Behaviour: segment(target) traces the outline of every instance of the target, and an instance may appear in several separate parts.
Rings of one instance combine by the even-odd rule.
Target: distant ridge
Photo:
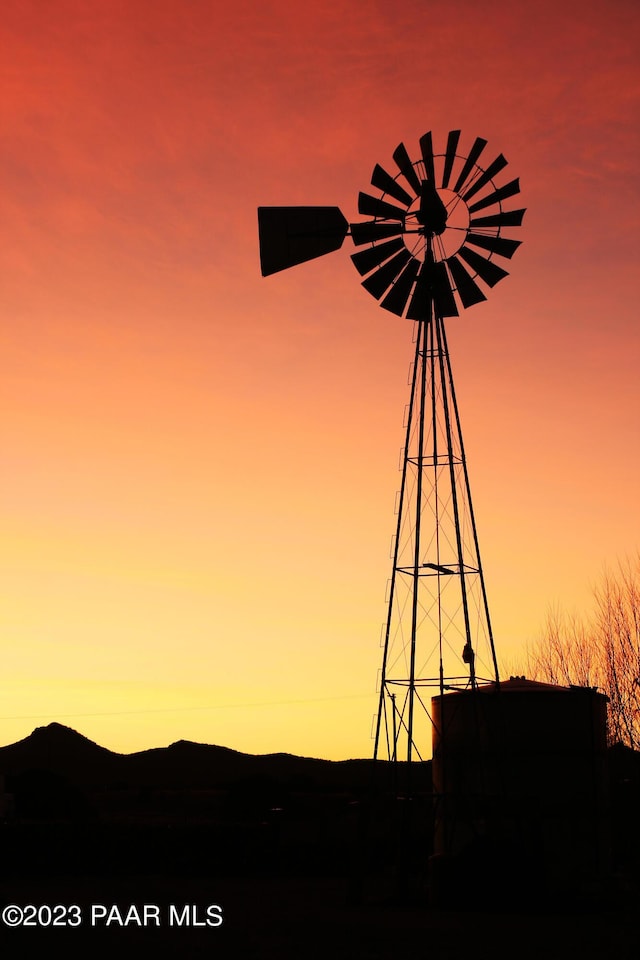
[[[371,775],[373,760],[333,761],[300,757],[285,753],[258,755],[247,754],[225,747],[180,740],[166,747],[153,748],[130,754],[118,754],[100,746],[76,731],[59,723],[54,722],[37,728],[23,740],[0,748],[0,771],[8,776],[16,776],[33,769],[47,771],[82,786],[95,787],[123,784],[137,787],[152,786],[178,789],[226,787],[234,783],[257,778],[289,783],[296,781],[314,788],[345,789],[367,785]]]

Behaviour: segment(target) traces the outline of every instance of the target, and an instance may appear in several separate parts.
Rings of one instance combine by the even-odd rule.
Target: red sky
[[[497,649],[502,660],[514,664],[554,603],[581,610],[604,567],[637,551],[640,387],[637,307],[640,17],[632,0],[597,2],[380,3],[362,0],[236,2],[5,0],[0,18],[1,123],[0,414],[3,656],[0,741],[8,744],[53,719],[67,723],[108,747],[126,752],[185,738],[257,752],[280,750],[327,757],[368,756],[385,588],[411,344],[411,324],[384,312],[361,287],[347,249],[264,280],[259,272],[256,207],[271,204],[332,204],[357,220],[357,195],[402,140],[412,153],[428,129],[442,150],[450,129],[487,139],[493,156],[504,152],[528,210],[508,279],[448,328]]]

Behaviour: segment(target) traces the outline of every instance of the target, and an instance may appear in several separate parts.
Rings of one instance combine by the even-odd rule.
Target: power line
[[[370,698],[371,693],[327,697],[250,702],[227,704],[203,705],[187,707],[169,707],[150,709],[68,713],[63,714],[52,711],[45,714],[4,716],[0,717],[0,721],[28,720],[49,719],[53,716],[64,719],[72,719],[84,717],[138,715],[144,715],[166,713],[178,713],[228,709],[240,709],[286,705],[304,704]]]

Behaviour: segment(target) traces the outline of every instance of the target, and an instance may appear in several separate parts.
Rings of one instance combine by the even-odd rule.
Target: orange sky
[[[186,738],[253,752],[283,751],[334,758],[369,756],[395,490],[411,345],[411,324],[386,313],[362,288],[347,249],[264,280],[259,274],[256,207],[271,204],[336,204],[353,220],[375,163],[392,168],[391,153],[401,140],[415,154],[419,137],[430,129],[442,151],[449,129],[487,138],[492,155],[504,152],[528,210],[508,279],[448,328],[497,650],[509,664],[538,631],[552,602],[580,609],[604,566],[638,550],[640,377],[637,311],[640,17],[632,0],[517,5],[511,2],[383,3],[370,0],[183,2],[176,0],[6,0],[0,17],[1,131],[0,416],[3,656],[0,743],[10,743],[51,719],[67,723],[105,746],[126,752]]]

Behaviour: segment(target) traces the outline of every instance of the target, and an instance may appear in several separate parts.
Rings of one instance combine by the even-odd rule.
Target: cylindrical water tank
[[[534,875],[549,888],[568,890],[605,874],[608,860],[606,748],[606,696],[590,688],[557,686],[516,677],[498,684],[493,683],[433,697],[433,786],[435,801],[434,854],[490,863],[522,874]]]

